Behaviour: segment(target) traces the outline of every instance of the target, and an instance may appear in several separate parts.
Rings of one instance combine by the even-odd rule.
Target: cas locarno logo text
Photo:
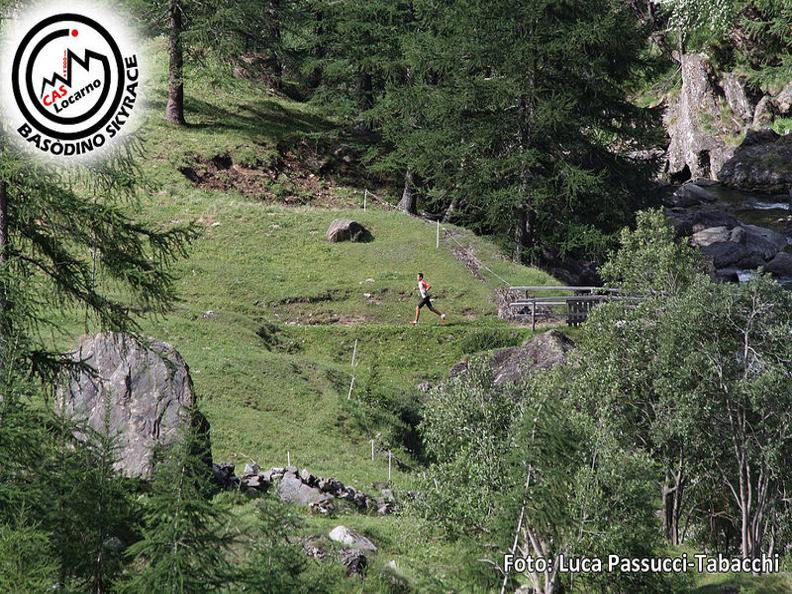
[[[2,98],[4,119],[18,141],[30,151],[63,162],[85,159],[102,152],[126,132],[138,101],[140,68],[131,38],[114,16],[92,6],[76,7],[68,3],[69,9],[44,7],[19,16],[4,37]]]

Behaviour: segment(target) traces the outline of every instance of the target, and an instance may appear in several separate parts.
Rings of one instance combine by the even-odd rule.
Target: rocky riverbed
[[[693,244],[701,248],[702,253],[711,261],[716,275],[722,279],[732,281],[745,281],[760,268],[771,273],[783,284],[792,286],[792,200],[788,194],[779,195],[750,193],[728,188],[716,182],[700,179],[668,190],[664,200],[667,215],[680,235],[690,237]]]

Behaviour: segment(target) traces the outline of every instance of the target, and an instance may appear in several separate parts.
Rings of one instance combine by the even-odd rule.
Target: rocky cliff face
[[[719,180],[724,166],[734,155],[748,130],[765,128],[771,125],[776,116],[788,114],[792,109],[792,82],[776,93],[752,98],[747,91],[744,80],[736,73],[716,74],[706,54],[683,54],[681,61],[682,86],[678,94],[667,99],[667,108],[664,120],[670,139],[666,160],[665,172],[671,181],[682,182],[691,179],[704,178]]]

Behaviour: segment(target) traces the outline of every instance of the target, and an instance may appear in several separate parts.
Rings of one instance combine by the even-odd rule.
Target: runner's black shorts
[[[427,297],[422,298],[419,302],[417,306],[419,308],[421,308],[425,306],[432,307],[431,299],[429,295],[425,296]]]

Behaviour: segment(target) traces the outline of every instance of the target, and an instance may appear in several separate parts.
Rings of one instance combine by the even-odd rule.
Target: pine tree
[[[48,534],[36,526],[26,522],[27,518],[23,515],[10,524],[0,523],[0,592],[19,594],[37,594],[51,590],[57,583],[57,566],[48,541]]]
[[[218,591],[233,581],[228,556],[232,539],[227,530],[228,512],[224,506],[211,500],[210,470],[197,449],[199,442],[193,432],[186,432],[178,442],[167,449],[156,468],[151,490],[144,504],[142,539],[130,547],[129,553],[134,559],[133,567],[123,589],[124,594],[148,594],[153,592],[173,594],[199,594]]]
[[[66,172],[34,161],[3,143],[0,137],[0,176],[7,215],[3,262],[0,266],[0,292],[6,313],[3,344],[26,343],[30,353],[20,365],[50,380],[58,373],[63,363],[59,355],[49,353],[37,336],[42,326],[49,324],[45,311],[53,306],[65,311],[84,312],[86,319],[104,328],[121,331],[134,331],[137,327],[136,316],[167,311],[176,296],[169,264],[186,254],[187,247],[198,231],[190,225],[159,229],[131,218],[137,206],[137,181],[141,176],[134,161],[139,151],[129,146],[102,164]]]
[[[409,171],[422,182],[427,208],[441,214],[453,204],[456,220],[483,232],[510,235],[517,260],[550,257],[554,255],[600,253],[629,211],[634,197],[630,183],[645,170],[627,152],[643,146],[653,129],[653,120],[627,100],[645,42],[644,32],[625,3],[609,0],[586,2],[503,0],[492,2],[468,0],[454,3],[414,2],[415,32],[401,39],[406,76],[391,81],[384,98],[372,114],[391,150],[381,164],[395,172]]]
[[[413,27],[414,19],[411,2],[380,0],[361,2],[353,0],[316,0],[310,3],[310,11],[322,15],[321,27],[315,30],[311,41],[315,54],[306,61],[304,68],[322,82],[315,91],[315,98],[332,107],[334,111],[348,121],[358,124],[368,124],[368,112],[382,99],[388,82],[404,76],[401,47],[402,37]]]

